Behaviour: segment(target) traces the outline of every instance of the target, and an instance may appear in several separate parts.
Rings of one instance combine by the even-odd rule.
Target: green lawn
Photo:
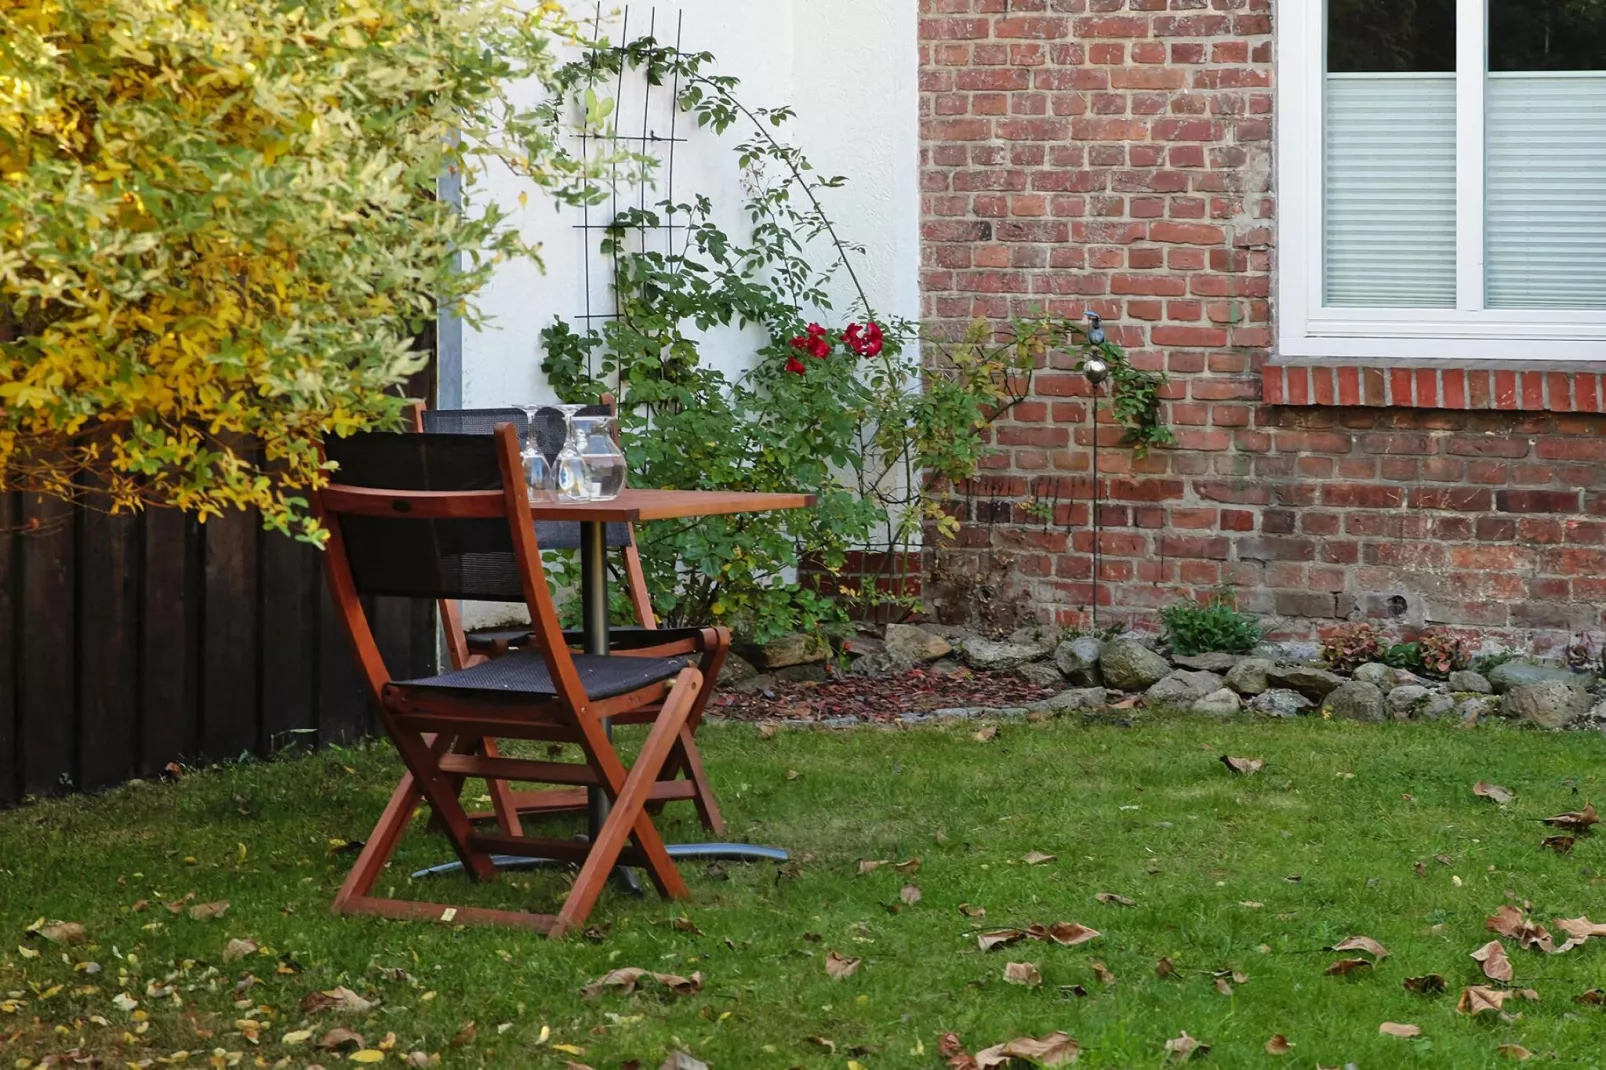
[[[1606,834],[1581,839],[1570,856],[1541,849],[1542,817],[1606,799],[1606,737],[1431,725],[1360,726],[1309,722],[1006,725],[992,742],[976,741],[975,728],[786,732],[764,740],[750,724],[709,727],[701,738],[735,837],[791,847],[800,866],[686,866],[693,899],[681,905],[608,893],[593,916],[594,937],[556,944],[516,932],[332,917],[325,907],[351,859],[337,845],[366,835],[399,769],[384,745],[230,768],[0,813],[0,1069],[75,1047],[115,1067],[191,1052],[186,1065],[341,1065],[341,1055],[281,1043],[283,1035],[349,1025],[373,1048],[394,1032],[389,1066],[415,1051],[439,1055],[442,1066],[646,1068],[681,1048],[719,1070],[940,1068],[939,1036],[957,1031],[972,1051],[1016,1037],[1065,1030],[1082,1044],[1081,1067],[1160,1067],[1166,1040],[1185,1030],[1213,1047],[1192,1066],[1484,1067],[1510,1063],[1497,1049],[1513,1042],[1567,1066],[1606,1066],[1606,1007],[1575,1004],[1572,997],[1606,984],[1606,938],[1556,957],[1508,946],[1519,986],[1538,989],[1540,1002],[1507,1002],[1508,1019],[1457,1015],[1457,993],[1481,979],[1470,953],[1491,938],[1483,920],[1503,903],[1531,900],[1537,920],[1606,913]],[[565,877],[548,872],[515,874],[487,887],[443,877],[425,897],[552,910]],[[700,993],[676,996],[657,988],[584,1000],[581,986],[625,966],[707,978]],[[1104,934],[1076,948],[1029,942],[982,953],[979,928],[1076,921]],[[1349,977],[1324,976],[1333,944],[1356,934],[1376,938],[1392,956]],[[397,894],[407,894],[408,870],[450,854],[420,823],[393,869]],[[378,1005],[365,1013],[302,1012],[304,996],[343,984]],[[52,944],[25,932],[41,916],[85,925],[86,945]],[[189,894],[191,904],[229,900],[225,916],[201,921],[162,907]],[[1432,972],[1448,978],[1448,994],[1416,996],[1401,981]],[[1040,987],[1004,983],[1007,962],[1035,963]],[[1517,792],[1505,808],[1471,794],[1481,778]],[[833,981],[825,968],[829,952],[864,960],[852,976]],[[1266,759],[1259,776],[1233,777],[1220,755]],[[700,839],[686,808],[666,820],[669,839]],[[1421,1026],[1418,1040],[1378,1035],[1385,1020]],[[919,861],[918,873],[882,866],[860,876],[860,860]],[[255,940],[258,953],[226,963],[230,939]],[[1295,1046],[1282,1058],[1263,1051],[1275,1033]],[[1132,898],[1131,907],[1097,902],[1100,891]],[[904,884],[919,886],[918,903],[900,904]],[[1245,974],[1222,992],[1215,971]],[[1116,977],[1109,987],[1094,978],[1097,961]]]

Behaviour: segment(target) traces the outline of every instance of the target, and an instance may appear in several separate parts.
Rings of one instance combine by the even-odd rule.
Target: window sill
[[[1606,363],[1541,361],[1491,363],[1433,359],[1402,360],[1398,359],[1351,360],[1294,358],[1271,361],[1262,368],[1263,402],[1283,406],[1324,406],[1606,413]]]

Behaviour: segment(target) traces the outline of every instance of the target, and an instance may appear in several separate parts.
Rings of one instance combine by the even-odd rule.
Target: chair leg
[[[387,723],[387,728],[405,763],[414,776],[415,783],[435,812],[466,871],[479,881],[493,880],[497,872],[488,855],[469,846],[468,840],[473,830],[450,777],[440,771],[437,755],[421,734],[414,730],[399,728],[390,716],[382,714]]]
[[[506,835],[517,837],[523,835],[518,809],[511,786],[506,780],[490,780],[487,784],[493,807],[501,831]],[[499,757],[499,748],[496,740],[486,737],[482,742],[482,751],[487,758]]]
[[[731,643],[729,632],[723,628],[704,628],[702,646],[704,653],[699,665],[705,681],[688,715],[687,725],[681,740],[666,765],[662,779],[672,780],[684,773],[696,788],[695,801],[700,820],[708,831],[717,836],[724,835],[724,824],[694,741],[694,736],[713,692]],[[650,803],[650,812],[656,815],[662,811],[663,802]]]
[[[584,725],[596,770],[614,804],[609,816],[596,837],[570,893],[559,912],[558,922],[550,934],[555,939],[582,925],[595,904],[628,838],[633,840],[646,857],[649,876],[662,894],[677,899],[690,895],[645,808],[653,786],[674,747],[703,681],[696,669],[683,670],[628,774],[599,725]]]
[[[692,799],[704,827],[716,836],[724,836],[725,825],[692,734],[692,728],[689,723],[681,728],[674,752],[696,793]]]

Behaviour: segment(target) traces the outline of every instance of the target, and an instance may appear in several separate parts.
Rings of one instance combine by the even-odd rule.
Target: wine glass
[[[592,495],[591,475],[583,458],[583,443],[579,438],[575,416],[587,406],[581,404],[561,404],[556,407],[564,414],[566,432],[565,442],[556,459],[555,466],[557,496],[560,501],[577,502],[589,500]]]
[[[540,447],[537,431],[537,415],[545,406],[537,404],[519,406],[527,416],[524,447],[521,452],[521,458],[529,501],[533,504],[554,501],[557,495],[556,471]]]

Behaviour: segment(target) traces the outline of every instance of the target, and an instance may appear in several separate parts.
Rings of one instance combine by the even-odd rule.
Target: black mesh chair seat
[[[610,628],[610,644],[615,649],[628,650],[702,638],[702,628],[686,628],[649,629],[631,626]],[[475,632],[466,635],[470,651],[482,652],[494,650],[500,647],[520,647],[529,643],[534,633],[527,628],[494,629]],[[567,631],[564,639],[572,646],[581,646],[584,641],[583,632]]]
[[[476,697],[524,700],[556,697],[558,691],[539,652],[521,651],[488,661],[470,668],[418,679],[397,682],[394,686],[427,690],[449,689],[476,692]],[[627,693],[657,682],[672,679],[690,663],[680,658],[651,658],[574,655],[573,662],[589,700],[600,700]]]

